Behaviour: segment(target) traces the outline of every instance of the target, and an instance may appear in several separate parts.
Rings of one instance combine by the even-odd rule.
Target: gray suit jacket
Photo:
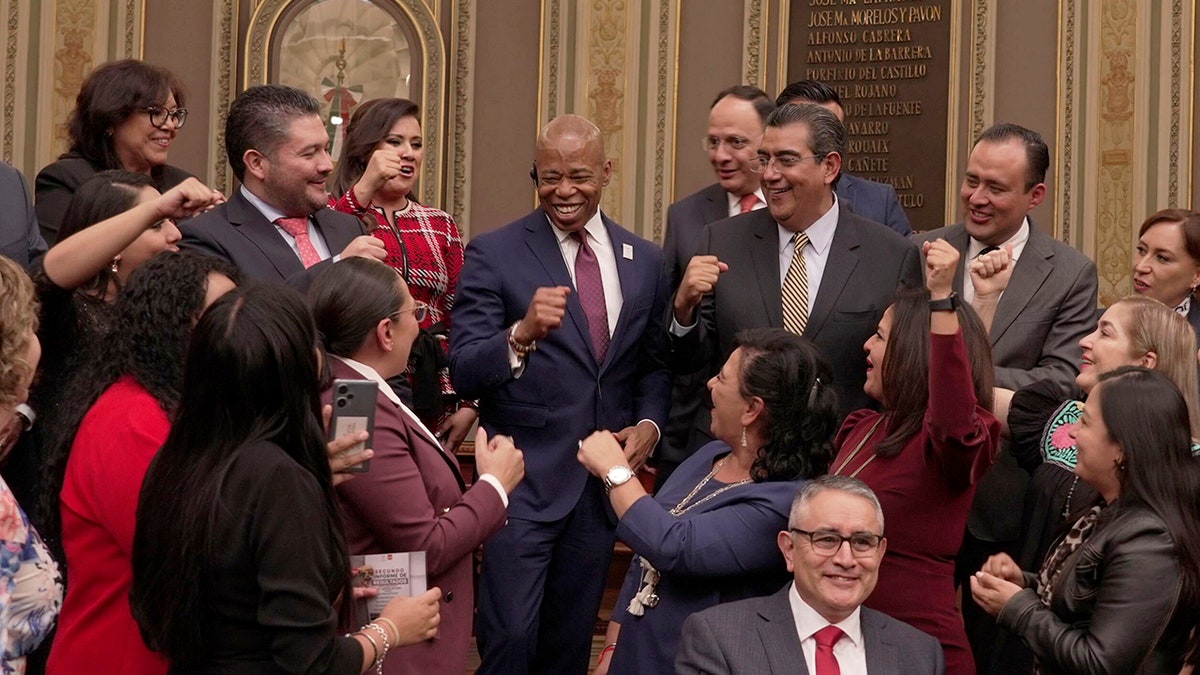
[[[229,260],[247,277],[283,282],[304,291],[315,277],[330,264],[332,257],[307,269],[273,224],[237,190],[229,201],[203,214],[179,224],[183,236],[180,245]],[[316,212],[312,217],[332,256],[338,255],[355,237],[365,234],[362,223],[355,217],[326,208]]]
[[[843,173],[839,179],[836,191],[838,198],[849,205],[854,213],[865,218],[882,224],[905,236],[911,236],[913,232],[906,214],[898,199],[895,189],[890,185],[873,181],[849,174]]]
[[[723,604],[691,615],[685,622],[675,664],[676,675],[809,675],[788,597],[792,581],[773,595]],[[944,655],[940,644],[935,638],[877,611],[862,606],[860,618],[865,646],[868,674],[873,675],[941,675],[945,672]]]
[[[921,283],[920,258],[915,244],[891,230],[841,209],[819,290],[813,301],[805,334],[830,362],[843,416],[853,410],[874,406],[862,389],[867,374],[863,347],[900,286],[919,287]],[[700,306],[697,327],[685,336],[672,339],[672,365],[677,368],[696,368],[696,358],[706,364],[709,377],[719,371],[739,330],[756,327],[782,327],[778,226],[768,210],[763,209],[710,224],[702,235],[698,252],[713,254],[730,266]],[[706,408],[697,416],[696,427],[707,432],[710,414]]]
[[[34,207],[25,178],[18,170],[4,162],[0,162],[0,204],[4,207],[0,215],[0,255],[11,258],[25,268],[47,251],[47,245],[40,233]]]
[[[997,307],[990,332],[996,385],[1016,391],[1040,380],[1051,380],[1065,399],[1073,393],[1082,355],[1079,341],[1095,327],[1098,279],[1095,264],[1079,251],[1041,232],[1031,221],[1029,239]],[[1015,541],[1020,535],[1020,519],[1028,475],[1019,468],[1006,447],[980,483],[968,521],[969,531],[979,539],[996,542]],[[918,242],[944,238],[963,255],[955,278],[955,291],[962,293],[962,274],[969,238],[964,226],[957,224],[917,235]]]

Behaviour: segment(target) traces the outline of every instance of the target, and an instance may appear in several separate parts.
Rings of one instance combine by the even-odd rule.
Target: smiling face
[[[759,175],[751,171],[751,162],[755,157],[763,136],[763,122],[752,102],[731,95],[723,98],[710,109],[706,143],[717,142],[717,147],[708,151],[708,158],[719,182],[725,190],[740,197],[753,192],[759,187]]]
[[[878,325],[875,333],[870,336],[864,345],[864,350],[867,354],[867,378],[864,384],[864,392],[874,400],[883,403],[884,395],[882,379],[883,365],[886,353],[887,342],[890,335],[894,317],[893,308],[889,307],[885,312]]]
[[[828,621],[834,624],[845,619],[870,595],[876,585],[879,566],[886,550],[886,539],[868,554],[853,554],[850,545],[844,541],[835,554],[826,555],[813,550],[810,538],[806,535],[793,532],[779,532],[778,543],[789,570],[794,576],[796,589],[802,599]],[[810,532],[820,531],[837,533],[843,536],[864,533],[882,536],[882,527],[872,503],[866,498],[835,489],[826,489],[816,494],[803,506],[790,526]]]
[[[168,160],[169,148],[178,131],[174,118],[168,118],[162,128],[155,127],[151,122],[149,114],[144,110],[136,110],[112,129],[112,137],[113,149],[124,168],[129,171],[148,174],[153,168],[166,164]],[[166,100],[158,106],[173,111],[177,106],[174,94],[168,94]]]
[[[1083,414],[1077,424],[1073,426],[1069,433],[1076,445],[1077,453],[1076,474],[1099,492],[1110,503],[1120,492],[1121,484],[1120,471],[1117,466],[1124,461],[1124,454],[1121,448],[1110,436],[1101,414],[1100,402],[1104,385],[1100,384],[1094,387],[1088,398]]]
[[[424,158],[423,140],[420,123],[415,116],[407,116],[398,119],[381,142],[377,145],[376,151],[388,149],[399,153],[401,162],[400,173],[384,185],[380,190],[380,196],[385,200],[399,199],[411,193],[422,166]]]
[[[261,194],[255,191],[266,202],[290,217],[302,217],[310,215],[326,206],[328,199],[326,180],[333,167],[327,148],[329,139],[324,125],[318,115],[299,116],[291,122],[286,139],[269,155],[259,157],[258,161],[247,158],[247,183],[251,177],[260,181]]]
[[[1200,284],[1200,262],[1188,254],[1183,227],[1180,223],[1161,222],[1149,227],[1139,239],[1133,261],[1133,288],[1136,293],[1154,298],[1170,307],[1178,306],[1190,293],[1192,289]]]
[[[144,231],[119,254],[117,274],[123,284],[127,282],[130,275],[143,264],[155,255],[166,250],[177,251],[181,233],[173,220],[165,218]],[[140,204],[152,201],[161,195],[152,187],[147,186],[142,188],[137,201]]]
[[[740,436],[744,423],[744,418],[751,408],[741,393],[740,372],[744,353],[740,347],[735,349],[717,375],[710,379],[707,384],[710,391],[713,404],[710,429],[713,436],[733,447],[740,443]]]
[[[1026,189],[1029,163],[1026,148],[1020,140],[984,141],[977,144],[969,156],[967,170],[960,191],[964,211],[965,227],[970,236],[987,246],[1003,244],[1019,230],[1028,212],[1043,201],[1046,188],[1042,182]]]
[[[773,218],[786,229],[795,232],[804,230],[833,206],[833,182],[840,171],[840,156],[836,153],[815,158],[809,142],[809,126],[804,123],[794,123],[783,127],[767,127],[758,157],[774,160],[761,173],[764,195]]]
[[[1096,384],[1101,375],[1122,366],[1131,365],[1145,365],[1143,359],[1145,355],[1135,353],[1129,329],[1130,320],[1128,307],[1123,303],[1118,302],[1104,312],[1094,331],[1079,341],[1082,352],[1082,361],[1076,384],[1085,392],[1090,392]]]
[[[602,139],[588,139],[585,134],[572,131],[565,131],[539,142],[535,162],[537,189],[540,205],[556,228],[569,232],[581,230],[599,209],[603,187],[607,186],[611,175],[611,162],[605,159]]]

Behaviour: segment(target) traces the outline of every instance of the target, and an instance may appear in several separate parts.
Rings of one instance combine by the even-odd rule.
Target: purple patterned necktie
[[[585,230],[570,233],[580,245],[575,260],[575,278],[577,291],[586,317],[594,351],[598,362],[603,362],[610,343],[608,320],[604,289],[597,257],[588,243]]]

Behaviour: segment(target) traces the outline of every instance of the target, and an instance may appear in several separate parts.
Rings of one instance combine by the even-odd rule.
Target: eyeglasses
[[[168,119],[174,120],[176,128],[182,128],[184,125],[188,116],[188,110],[182,107],[169,110],[160,106],[149,106],[143,109],[148,115],[153,126],[160,129],[165,128]]]
[[[869,533],[857,533],[847,536],[831,531],[818,531],[812,532],[794,528],[789,528],[790,532],[807,536],[814,551],[823,555],[834,555],[840,550],[844,542],[849,542],[852,554],[856,557],[866,557],[873,553],[879,546],[883,538],[882,536]]]
[[[413,312],[414,318],[419,324],[427,318],[430,308],[428,304],[420,301],[414,303],[412,307],[408,308],[402,308],[388,317],[393,320],[398,320],[401,314],[408,311]]]
[[[702,138],[702,146],[705,151],[715,151],[723,143],[732,150],[741,150],[750,146],[753,141],[747,138],[738,136],[731,136],[724,138],[709,135]]]
[[[805,156],[793,155],[779,155],[772,158],[764,155],[760,155],[749,160],[748,164],[751,171],[755,173],[764,173],[773,163],[778,171],[794,168],[803,160],[814,159],[820,160],[827,156],[828,153]]]

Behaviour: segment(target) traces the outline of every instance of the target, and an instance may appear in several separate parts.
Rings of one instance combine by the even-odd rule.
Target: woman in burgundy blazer
[[[481,479],[467,489],[454,456],[444,450],[430,430],[398,399],[385,379],[403,373],[425,306],[413,300],[400,276],[381,262],[351,257],[332,265],[315,280],[308,294],[334,378],[374,380],[378,385],[372,461],[369,471],[338,487],[349,550],[354,555],[415,551],[427,552],[428,585],[442,588],[441,623],[437,639],[390,652],[383,669],[386,674],[460,674],[464,672],[474,610],[473,553],[492,533],[504,526],[508,495],[525,475],[523,457],[507,437],[495,437],[490,444],[481,429],[476,438],[476,461]],[[329,402],[332,393],[328,389],[322,396]]]

